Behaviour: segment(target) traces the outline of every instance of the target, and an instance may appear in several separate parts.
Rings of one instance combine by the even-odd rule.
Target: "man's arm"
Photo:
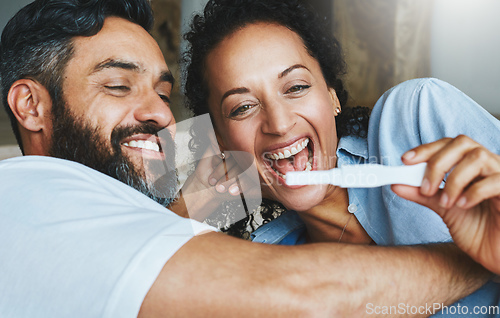
[[[367,310],[376,306],[397,306],[402,303],[412,306],[423,306],[435,303],[450,304],[476,290],[490,277],[488,273],[452,244],[442,244],[408,247],[387,247],[326,243],[290,247],[251,243],[217,233],[210,233],[195,237],[183,246],[166,264],[144,300],[139,317],[190,316],[220,317],[249,316],[283,316],[356,317],[367,316]]]

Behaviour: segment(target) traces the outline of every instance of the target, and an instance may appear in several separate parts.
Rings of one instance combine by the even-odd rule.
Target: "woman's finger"
[[[457,199],[466,188],[476,181],[493,174],[500,173],[500,156],[496,155],[481,147],[472,149],[464,157],[454,168],[449,174],[444,189],[441,199],[441,206],[445,208],[450,208],[455,204]]]
[[[213,186],[214,186],[218,183],[226,181],[230,179],[229,175],[228,177],[228,172],[233,169],[236,165],[236,163],[233,159],[233,158],[224,159],[219,158],[219,160],[214,159],[212,160],[212,164],[216,163],[217,164],[213,166],[213,170],[209,177],[209,184]]]
[[[230,151],[226,152],[222,152],[219,154],[215,154],[215,151],[214,154],[211,158],[212,158],[212,165],[215,166],[219,165],[222,161],[227,160],[229,160],[231,157],[231,152]]]
[[[493,203],[500,214],[500,172],[499,172],[472,184],[460,197],[457,201],[456,205],[463,209],[469,209],[477,205],[485,200],[492,199],[491,205]]]
[[[415,149],[416,153],[412,160],[419,160],[427,161],[427,167],[422,184],[421,191],[423,195],[432,196],[437,192],[442,181],[447,173],[461,161],[463,160],[468,153],[478,148],[482,148],[482,146],[466,136],[461,135],[453,139],[443,139],[436,142],[421,146]],[[446,199],[446,195],[443,199]]]
[[[428,161],[429,159],[439,151],[447,144],[452,141],[452,138],[444,138],[437,141],[429,143],[423,144],[410,150],[403,154],[402,159],[403,163],[408,164],[415,164]]]
[[[422,195],[419,188],[407,185],[393,184],[391,187],[392,191],[402,198],[419,204],[427,207],[433,210],[437,213],[442,217],[444,217],[447,209],[444,209],[439,206],[439,202],[441,194],[440,191],[433,196],[428,196]]]

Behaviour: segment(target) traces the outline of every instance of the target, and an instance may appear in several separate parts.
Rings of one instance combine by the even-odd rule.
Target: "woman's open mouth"
[[[263,154],[264,161],[269,167],[273,174],[277,177],[286,180],[286,173],[292,171],[311,171],[314,167],[314,146],[309,138],[302,138],[294,142],[291,145],[270,151]]]

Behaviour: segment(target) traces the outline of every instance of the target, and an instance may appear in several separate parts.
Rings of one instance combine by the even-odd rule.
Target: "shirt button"
[[[355,213],[357,210],[357,205],[354,204],[350,204],[348,207],[348,212],[351,213]]]

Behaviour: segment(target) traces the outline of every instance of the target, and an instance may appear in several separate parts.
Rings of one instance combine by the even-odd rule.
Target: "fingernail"
[[[217,180],[218,179],[216,179],[212,177],[212,178],[209,179],[209,184],[213,186],[214,185],[216,184]]]
[[[228,191],[229,191],[231,195],[236,195],[240,193],[239,188],[237,185],[234,185],[230,187]]]
[[[225,189],[224,185],[220,184],[216,186],[216,191],[220,193],[222,193],[226,190]]]
[[[430,190],[430,183],[428,179],[427,178],[423,178],[425,179],[422,181],[421,189],[421,193],[424,194],[428,194]]]
[[[407,152],[401,157],[405,160],[410,160],[415,157],[416,153],[415,151],[409,151]]]
[[[439,205],[443,208],[446,208],[449,201],[449,199],[446,193],[443,193],[440,199]]]
[[[467,201],[466,197],[463,197],[459,199],[456,205],[461,208],[465,206],[467,202]]]

